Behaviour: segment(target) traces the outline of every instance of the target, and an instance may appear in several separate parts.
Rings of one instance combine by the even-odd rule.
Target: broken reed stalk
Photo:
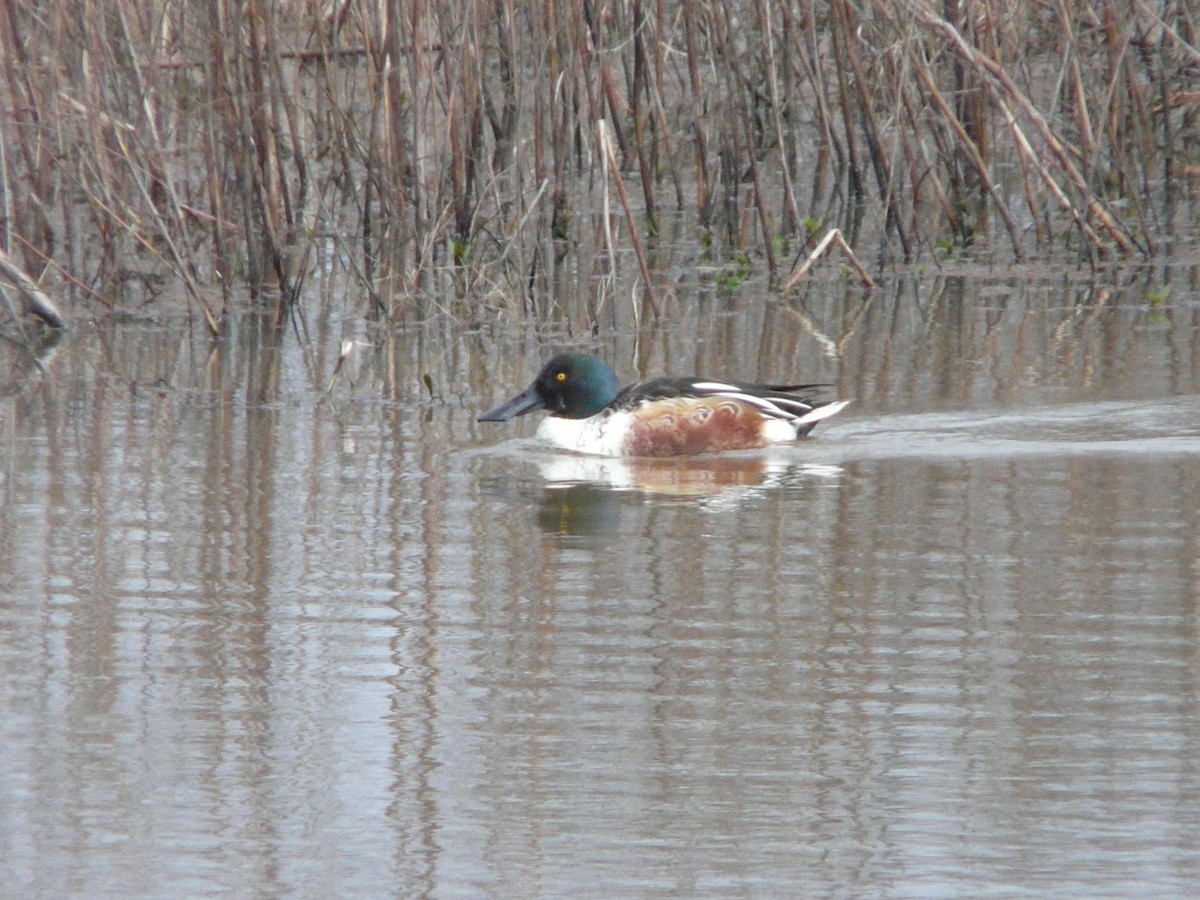
[[[846,256],[858,274],[864,285],[869,289],[873,289],[875,285],[874,280],[861,264],[853,250],[845,240],[840,231],[836,228],[829,230],[803,264],[789,277],[782,290],[785,294],[795,287],[816,262],[820,258],[825,254],[831,244],[836,243]]]

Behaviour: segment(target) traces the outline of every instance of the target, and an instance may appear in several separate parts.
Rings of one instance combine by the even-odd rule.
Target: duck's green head
[[[512,399],[480,415],[477,421],[504,421],[542,408],[554,415],[576,419],[586,418],[599,412],[615,398],[619,391],[619,383],[613,370],[602,360],[594,355],[579,353],[565,353],[554,357],[541,371],[532,384],[524,391]]]

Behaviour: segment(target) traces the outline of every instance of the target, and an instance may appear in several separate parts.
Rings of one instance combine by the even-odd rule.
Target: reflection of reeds
[[[650,307],[655,305],[648,253],[671,206],[696,223],[707,252],[760,260],[774,274],[824,226],[840,228],[850,246],[883,247],[883,260],[988,243],[1017,258],[1071,241],[1087,256],[1149,250],[1177,224],[1171,198],[1197,151],[1197,20],[1187,4],[1027,3],[1008,0],[791,0],[738,4],[636,0],[452,3],[447,0],[385,0],[381,3],[165,2],[99,4],[89,0],[0,0],[4,85],[0,92],[0,247],[35,277],[50,263],[79,297],[121,302],[124,287],[171,273],[212,331],[238,297],[269,298],[283,314],[330,245],[381,314],[399,313],[407,303],[477,316],[499,297],[515,297],[514,310],[554,285],[549,273],[569,250],[603,246],[603,192],[616,187],[627,215],[618,246],[634,248]],[[595,140],[603,121],[611,140]]]

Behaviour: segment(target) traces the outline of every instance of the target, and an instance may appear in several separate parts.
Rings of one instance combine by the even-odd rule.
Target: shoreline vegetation
[[[0,90],[0,283],[23,297],[27,311],[58,327],[73,310],[94,316],[148,304],[178,286],[214,335],[231,312],[270,304],[282,320],[317,271],[337,271],[369,315],[386,320],[448,312],[469,320],[542,313],[564,266],[592,292],[609,291],[617,267],[628,267],[647,310],[658,317],[656,243],[686,241],[698,260],[743,262],[785,291],[816,246],[837,246],[858,270],[962,254],[1013,263],[1067,253],[1081,264],[1158,255],[1198,227],[1195,192],[1200,169],[1200,55],[1195,7],[1172,0],[792,0],[733,3],[653,0],[504,0],[467,4],[438,0],[359,2],[0,0],[4,86]]]

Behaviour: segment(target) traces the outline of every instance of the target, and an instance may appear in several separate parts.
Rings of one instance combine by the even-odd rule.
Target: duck
[[[555,448],[584,454],[614,457],[670,457],[755,449],[794,442],[807,435],[817,423],[842,411],[851,400],[818,401],[812,395],[825,384],[771,385],[713,379],[698,376],[653,378],[622,387],[613,369],[597,355],[569,351],[555,356],[544,366],[531,384],[519,394],[479,415],[477,422],[504,422],[535,411],[550,413],[539,425],[537,438]]]

